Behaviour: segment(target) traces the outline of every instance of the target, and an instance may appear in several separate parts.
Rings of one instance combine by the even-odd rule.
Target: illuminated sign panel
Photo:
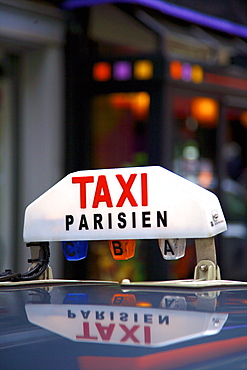
[[[119,59],[112,62],[104,61],[96,62],[92,68],[92,78],[96,81],[101,82],[105,82],[110,80],[121,81],[125,81],[133,79],[140,80],[149,80],[153,79],[154,75],[154,62],[148,59],[139,59],[131,61],[132,60],[123,60]]]
[[[204,78],[204,72],[201,66],[197,65],[193,65],[189,63],[183,63],[179,61],[175,60],[170,62],[169,70],[170,76],[172,79],[177,80],[182,80],[186,82],[192,82],[196,84],[201,83],[203,82]]]

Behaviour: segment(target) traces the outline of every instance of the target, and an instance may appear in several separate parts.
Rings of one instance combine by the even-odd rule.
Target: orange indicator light
[[[108,81],[111,77],[111,65],[107,62],[99,62],[93,65],[93,79],[97,81]]]
[[[131,294],[115,294],[112,299],[111,302],[112,305],[121,306],[135,306],[136,304],[136,300],[135,295]]]
[[[134,77],[139,80],[148,80],[152,78],[153,76],[153,63],[149,60],[139,60],[134,63]]]
[[[173,79],[178,80],[182,78],[182,64],[178,61],[172,61],[170,64],[170,75]]]
[[[111,252],[112,255],[115,260],[125,260],[129,259],[133,257],[135,253],[135,249],[136,241],[134,240],[115,240],[111,241],[108,241]]]

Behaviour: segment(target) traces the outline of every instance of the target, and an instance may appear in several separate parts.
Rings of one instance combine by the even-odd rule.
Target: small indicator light
[[[204,75],[202,67],[198,65],[193,65],[192,70],[192,79],[193,83],[199,83],[203,82],[203,79]]]
[[[131,294],[115,294],[112,298],[111,303],[112,305],[121,306],[135,306],[136,304],[136,299],[135,295]]]
[[[108,241],[111,252],[112,255],[115,260],[125,260],[129,259],[133,257],[135,253],[135,249],[136,241],[134,240],[115,240],[111,241]]]
[[[182,79],[185,81],[189,81],[191,80],[192,68],[190,64],[188,63],[184,63],[182,67]]]
[[[160,303],[160,307],[167,309],[180,310],[186,310],[187,308],[187,303],[185,297],[175,296],[164,296],[161,301]]]
[[[86,241],[65,241],[67,242],[62,242],[62,246],[65,258],[69,261],[77,261],[83,259],[87,256],[88,246],[88,242]]]
[[[170,75],[173,79],[178,80],[182,78],[182,66],[180,62],[178,61],[172,61],[170,64]]]
[[[152,78],[153,76],[153,63],[149,60],[139,60],[134,63],[134,77],[138,80],[148,80]]]
[[[131,78],[132,74],[132,66],[130,62],[126,61],[117,61],[119,62],[115,62],[113,66],[113,76],[115,80],[122,81],[128,80]]]
[[[96,81],[106,81],[110,80],[111,76],[111,67],[110,63],[106,62],[97,62],[99,63],[95,63],[93,67],[93,79]]]
[[[158,241],[161,252],[164,259],[169,260],[176,260],[183,257],[185,253],[186,245],[186,239],[159,239]]]
[[[88,302],[88,297],[86,293],[71,293],[66,295],[63,301],[63,304],[87,304]]]

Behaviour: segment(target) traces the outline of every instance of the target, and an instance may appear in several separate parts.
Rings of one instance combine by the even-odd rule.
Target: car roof
[[[41,283],[0,288],[1,318],[1,345],[0,358],[4,369],[22,368],[29,369],[33,368],[108,369],[137,369],[204,368],[239,368],[247,364],[247,287],[237,287],[189,289],[145,286],[137,287],[108,282],[59,282]]]

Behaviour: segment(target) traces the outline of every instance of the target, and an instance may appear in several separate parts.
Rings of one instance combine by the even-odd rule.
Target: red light
[[[111,65],[107,62],[97,62],[93,67],[93,79],[97,81],[108,81],[111,77]]]
[[[173,79],[178,80],[182,78],[182,64],[178,61],[172,61],[170,64],[170,75]]]

